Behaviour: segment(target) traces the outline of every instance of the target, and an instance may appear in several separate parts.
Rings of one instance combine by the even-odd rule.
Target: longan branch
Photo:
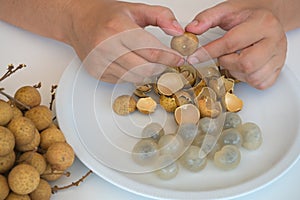
[[[88,172],[77,181],[76,182],[72,182],[71,184],[61,187],[56,186],[56,185],[52,188],[52,192],[53,194],[59,191],[60,190],[68,189],[69,188],[75,186],[79,186],[79,184],[85,180],[91,173],[93,173],[90,169]]]
[[[55,98],[56,92],[56,90],[58,86],[56,85],[52,85],[51,88],[51,99],[49,107],[51,111],[52,109]]]
[[[7,71],[0,79],[0,82],[7,78],[8,77],[12,74],[19,70],[20,69],[24,68],[25,67],[27,66],[24,64],[19,64],[18,67],[15,68],[14,65],[10,64],[9,66],[8,64]]]

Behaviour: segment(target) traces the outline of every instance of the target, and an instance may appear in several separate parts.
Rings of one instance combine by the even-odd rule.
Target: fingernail
[[[174,20],[172,23],[174,28],[177,28],[175,29],[180,31],[178,33],[179,35],[183,34],[184,31],[182,27],[177,20]]]
[[[195,20],[193,21],[188,25],[192,26],[196,26],[200,23],[199,22],[198,20]]]
[[[200,62],[198,58],[194,56],[192,56],[188,58],[188,62],[191,64],[196,64]]]
[[[181,60],[180,58],[180,60],[177,64],[177,66],[180,66],[184,64],[185,60],[183,57]]]

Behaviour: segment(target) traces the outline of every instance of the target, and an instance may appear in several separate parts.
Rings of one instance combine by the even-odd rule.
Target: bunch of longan
[[[14,95],[15,101],[6,101],[0,98],[0,191],[0,200],[26,199],[37,200],[45,200],[50,199],[52,193],[49,181],[53,181],[59,179],[69,167],[73,164],[75,156],[73,149],[67,142],[63,134],[53,121],[53,112],[46,106],[41,104],[41,96],[37,88],[30,86],[23,86],[16,91]],[[20,102],[30,108],[29,110],[20,104],[15,102]]]

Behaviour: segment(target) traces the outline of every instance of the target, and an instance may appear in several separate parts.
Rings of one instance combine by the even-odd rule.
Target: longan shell
[[[40,143],[40,134],[36,128],[35,130],[34,137],[32,141],[30,143],[23,145],[17,145],[16,148],[17,150],[22,152],[31,151],[38,149],[38,147]]]
[[[49,127],[52,122],[52,112],[47,106],[43,105],[39,105],[39,106],[34,107],[29,110],[25,113],[25,117],[29,118],[34,124],[39,131],[46,129],[48,127]]]
[[[15,139],[14,135],[8,128],[1,126],[0,127],[0,156],[4,156],[11,152],[14,149],[15,145]]]
[[[34,87],[30,86],[24,86],[20,88],[15,92],[14,98],[19,101],[28,106],[32,108],[33,107],[40,105],[41,101],[41,95],[38,90]],[[24,108],[20,106],[19,108],[22,110],[24,110]]]
[[[11,190],[17,194],[23,195],[28,194],[32,192],[37,188],[40,181],[40,175],[38,171],[32,166],[28,164],[22,164],[24,163],[17,165],[12,169],[8,175],[8,183]]]
[[[10,107],[9,103],[5,102],[4,100],[0,99],[0,125],[3,126],[7,124],[11,120],[13,116],[13,112],[11,106]]]
[[[41,140],[40,141],[40,147],[45,150],[47,150],[53,143],[60,142],[65,142],[66,140],[64,135],[60,129],[56,128],[52,127],[54,128],[48,128],[44,130],[40,133]]]
[[[30,195],[25,194],[27,195],[22,195],[14,193],[15,192],[10,192],[6,199],[4,200],[31,200],[29,196]]]
[[[23,115],[22,111],[16,106],[14,105],[11,107],[13,112],[13,116],[12,119],[23,116]]]
[[[14,135],[15,137],[16,145],[24,145],[30,143],[34,138],[35,128],[36,130],[35,126],[31,120],[26,117],[18,117],[13,119],[12,119],[8,126],[7,126]]]
[[[30,193],[29,197],[30,195],[31,200],[49,200],[51,196],[52,192],[50,184],[45,180],[44,179],[40,179],[40,182],[37,188],[31,193]]]
[[[62,142],[59,142],[52,144],[48,149],[45,155],[47,161],[51,166],[53,169],[60,170],[65,170],[70,167],[73,163],[75,158],[75,155],[73,149],[68,143]]]
[[[5,199],[8,195],[10,191],[10,189],[8,185],[7,178],[4,176],[0,174],[0,189],[1,187],[0,192],[0,200],[1,200]]]
[[[132,96],[128,95],[122,95],[118,97],[114,100],[112,107],[115,113],[119,115],[127,115],[135,111],[136,110],[136,106],[137,102],[136,101]]]
[[[56,170],[52,168],[50,164],[47,164],[46,169],[42,175],[41,174],[41,178],[42,178],[48,181],[55,181],[59,179],[64,173],[64,171],[62,170]]]
[[[0,173],[4,173],[8,171],[14,166],[16,158],[16,155],[14,151],[11,151],[10,153],[5,156],[0,157]]]
[[[29,151],[31,152],[26,152],[21,155],[18,160],[19,162],[28,164],[32,166],[41,174],[46,170],[46,166],[47,166],[46,160],[43,155],[40,154],[36,152],[33,152]]]
[[[192,33],[186,32],[182,35],[178,36],[174,36],[171,41],[171,45],[170,43],[171,48],[177,51],[184,56],[188,56],[193,54],[197,49],[199,44],[199,41],[196,35]]]

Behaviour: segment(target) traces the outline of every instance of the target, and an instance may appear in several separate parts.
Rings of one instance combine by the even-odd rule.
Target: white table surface
[[[50,101],[50,89],[52,84],[57,84],[63,72],[75,55],[73,50],[68,46],[56,41],[38,36],[7,24],[0,21],[0,76],[4,72],[7,65],[12,63],[16,66],[21,63],[25,63],[28,67],[14,74],[9,78],[3,81],[0,86],[5,88],[7,92],[13,94],[16,89],[24,84],[31,85],[42,81],[41,92],[43,96],[43,103],[47,105]],[[52,200],[85,199],[101,199],[112,200],[121,199],[142,200],[147,198],[134,194],[119,188],[92,173],[86,180],[77,187],[73,187],[57,193],[52,196]],[[300,179],[300,161],[297,161],[285,174],[267,186],[253,193],[239,198],[239,200],[264,200],[268,199],[279,200],[285,199],[294,200],[300,199],[299,181]],[[288,54],[286,62],[290,69],[300,78],[300,69],[298,66],[298,59],[300,43],[300,29],[288,32]],[[201,10],[192,5],[183,7],[180,4],[184,1],[174,0],[165,0],[161,5],[169,5],[179,19],[183,21],[192,19],[195,13]],[[66,185],[78,180],[89,170],[77,158],[74,164],[69,170],[72,175],[67,178],[63,178],[53,183],[53,185]],[[189,15],[184,14],[182,8],[189,9]],[[147,1],[158,4],[160,1]]]

